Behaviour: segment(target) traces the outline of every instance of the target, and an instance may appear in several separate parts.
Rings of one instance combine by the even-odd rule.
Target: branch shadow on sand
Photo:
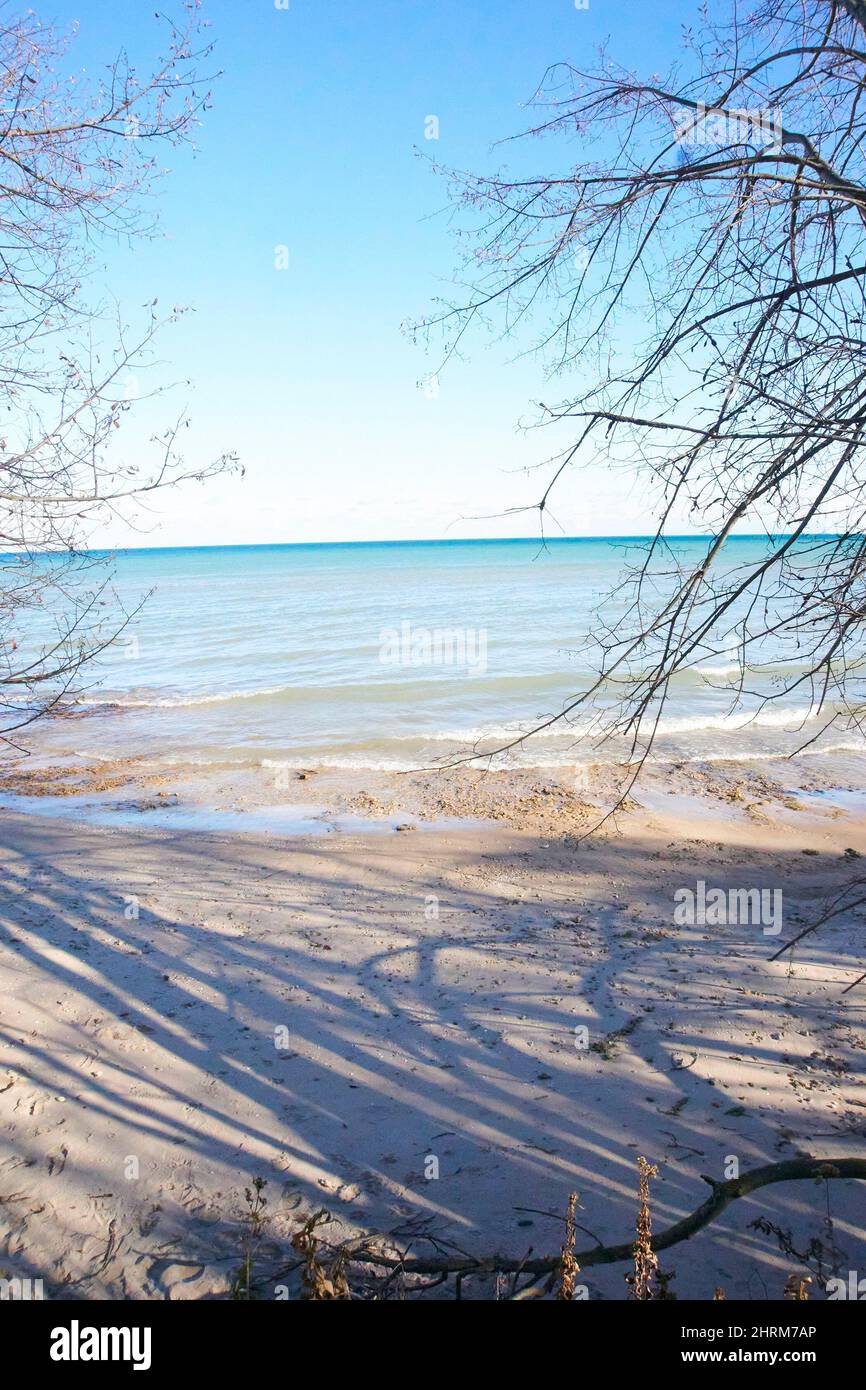
[[[708,1193],[702,1173],[722,1180],[732,1157],[744,1168],[802,1154],[866,1153],[856,1036],[864,1018],[860,995],[840,996],[861,961],[851,922],[837,922],[799,947],[795,964],[768,961],[779,943],[748,926],[674,928],[671,905],[676,886],[710,874],[720,884],[757,884],[783,884],[801,920],[839,879],[838,857],[733,852],[724,845],[607,838],[588,848],[522,836],[493,845],[471,836],[301,841],[97,831],[11,816],[4,823],[0,917],[4,1003],[0,1040],[0,1274],[42,1278],[52,1298],[222,1297],[240,1257],[245,1189],[257,1175],[267,1181],[269,1221],[256,1257],[272,1281],[293,1257],[288,1238],[304,1216],[324,1206],[339,1219],[333,1239],[377,1231],[403,1251],[549,1255],[559,1248],[568,1193],[580,1193],[578,1219],[591,1242],[620,1243],[634,1230],[639,1153],[662,1167],[654,1192],[657,1229],[693,1210]],[[829,1228],[826,1184],[787,1184],[736,1204],[716,1225],[670,1255],[680,1297],[709,1297],[721,1281],[731,1297],[779,1297],[792,1261],[750,1224],[760,1212],[791,1232],[799,1250],[817,1233],[852,1270],[866,1259],[863,1184],[834,1183]],[[623,1267],[586,1272],[592,1296],[624,1297]]]

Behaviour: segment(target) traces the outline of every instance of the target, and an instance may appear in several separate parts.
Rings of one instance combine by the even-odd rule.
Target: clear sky
[[[591,0],[587,10],[565,0],[293,0],[285,11],[269,0],[204,0],[222,76],[198,137],[198,153],[171,155],[172,172],[160,188],[161,237],[154,244],[102,249],[100,275],[122,305],[134,308],[153,298],[195,309],[160,341],[163,380],[193,380],[175,399],[189,402],[188,456],[195,461],[235,448],[246,466],[246,477],[163,495],[143,534],[113,525],[96,542],[162,545],[533,533],[536,519],[480,520],[474,518],[536,498],[540,479],[519,471],[544,457],[546,440],[518,429],[544,391],[541,363],[511,360],[515,349],[474,339],[469,360],[450,365],[433,400],[417,385],[437,364],[400,331],[402,322],[421,317],[447,285],[458,263],[444,182],[432,173],[424,154],[448,165],[488,171],[512,156],[491,146],[529,123],[524,105],[552,61],[590,62],[606,38],[612,55],[647,72],[666,67],[679,45],[680,27],[697,15],[690,0],[670,0],[648,7],[620,0]],[[160,31],[148,0],[56,0],[39,14],[79,26],[75,59],[95,71],[123,45],[143,68]],[[582,474],[559,491],[553,511],[568,534],[633,534],[647,531],[645,504],[626,478]],[[439,141],[425,141],[425,119],[439,118]],[[277,245],[288,247],[289,269],[274,268]],[[543,168],[544,145],[532,145],[533,156]]]

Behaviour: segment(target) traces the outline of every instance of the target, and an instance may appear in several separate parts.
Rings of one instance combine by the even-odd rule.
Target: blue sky
[[[617,0],[592,0],[585,10],[566,0],[291,0],[287,12],[267,0],[204,0],[222,76],[198,137],[198,153],[177,152],[158,195],[161,238],[148,246],[100,248],[100,278],[124,306],[185,304],[196,311],[162,336],[161,379],[194,381],[175,398],[190,405],[189,458],[195,462],[234,447],[246,466],[246,478],[164,494],[142,533],[115,524],[94,538],[97,542],[162,545],[532,533],[534,518],[465,520],[534,499],[541,480],[519,471],[544,457],[546,441],[516,428],[544,389],[540,362],[511,360],[515,349],[474,339],[469,360],[451,364],[432,400],[417,385],[437,364],[400,331],[402,322],[422,316],[436,295],[447,291],[459,257],[447,215],[446,187],[417,151],[450,165],[484,171],[514,157],[491,146],[526,126],[525,104],[550,62],[590,63],[605,38],[617,59],[648,71],[666,67],[678,45],[680,26],[696,14],[688,0],[645,8]],[[147,0],[68,0],[41,16],[79,25],[74,60],[94,72],[123,44],[143,68],[160,30]],[[570,535],[645,532],[645,504],[628,479],[600,473],[574,479],[559,491],[554,513]],[[439,117],[440,140],[425,142],[425,119]],[[274,247],[288,247],[289,270],[274,268]],[[533,143],[529,154],[543,167],[545,146]],[[125,447],[137,448],[134,429]]]

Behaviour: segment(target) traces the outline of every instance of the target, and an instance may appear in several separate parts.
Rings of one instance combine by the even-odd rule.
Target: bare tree
[[[130,389],[151,362],[150,346],[160,324],[154,300],[139,331],[127,329],[119,312],[111,323],[87,292],[94,251],[104,238],[152,236],[156,225],[147,205],[160,174],[160,150],[189,140],[209,100],[207,68],[211,54],[196,0],[180,7],[178,22],[156,16],[166,28],[164,58],[142,78],[124,52],[115,59],[105,80],[86,87],[68,65],[70,45],[57,30],[0,3],[0,746],[14,747],[16,732],[51,710],[61,710],[75,690],[84,666],[113,640],[128,619],[111,601],[111,574],[85,549],[94,524],[165,486],[237,466],[228,453],[205,467],[187,468],[176,446],[183,418],[152,439],[153,465],[124,458],[122,425],[137,401],[153,394]]]
[[[736,652],[739,676],[730,683],[731,706],[752,711],[796,695],[818,721],[806,731],[862,724],[866,490],[862,439],[866,417],[866,351],[863,340],[866,273],[866,5],[850,0],[765,0],[747,14],[731,3],[721,24],[703,6],[667,78],[640,79],[602,55],[591,72],[564,65],[550,69],[533,102],[541,114],[529,134],[544,142],[550,174],[525,177],[450,175],[471,221],[466,297],[440,307],[424,327],[444,330],[448,356],[458,351],[473,323],[499,323],[505,335],[524,331],[545,354],[553,377],[582,383],[555,406],[540,406],[537,426],[568,430],[567,446],[555,452],[538,508],[543,523],[562,472],[597,461],[632,469],[649,482],[658,505],[653,541],[627,571],[614,627],[598,620],[593,684],[537,728],[581,715],[603,736],[626,736],[630,786],[654,743],[673,678],[716,654]],[[707,540],[697,559],[670,544],[683,515]],[[725,541],[743,529],[767,537],[746,563]],[[763,664],[771,651],[775,679],[763,679]]]

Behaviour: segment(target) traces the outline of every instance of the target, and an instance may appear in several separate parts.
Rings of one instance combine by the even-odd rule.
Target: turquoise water
[[[37,736],[51,751],[109,758],[137,754],[172,761],[400,769],[423,766],[475,747],[489,748],[557,712],[592,680],[592,661],[585,648],[601,602],[606,620],[615,625],[624,618],[624,599],[610,597],[626,561],[640,558],[638,542],[610,540],[553,541],[511,540],[142,550],[122,553],[111,560],[117,597],[130,613],[150,594],[123,633],[90,672],[79,704],[87,718],[53,722]],[[709,655],[676,680],[663,713],[657,757],[771,756],[793,750],[811,730],[808,696],[772,707],[748,724],[749,705],[737,707],[727,685],[736,667],[733,652]],[[598,748],[586,713],[578,713],[575,726],[557,726],[512,755],[516,762],[545,765],[622,756],[616,741]],[[747,538],[729,543],[730,564],[761,553],[767,543]],[[702,554],[705,542],[686,539],[675,546],[683,560]],[[772,651],[763,678],[773,682]]]

